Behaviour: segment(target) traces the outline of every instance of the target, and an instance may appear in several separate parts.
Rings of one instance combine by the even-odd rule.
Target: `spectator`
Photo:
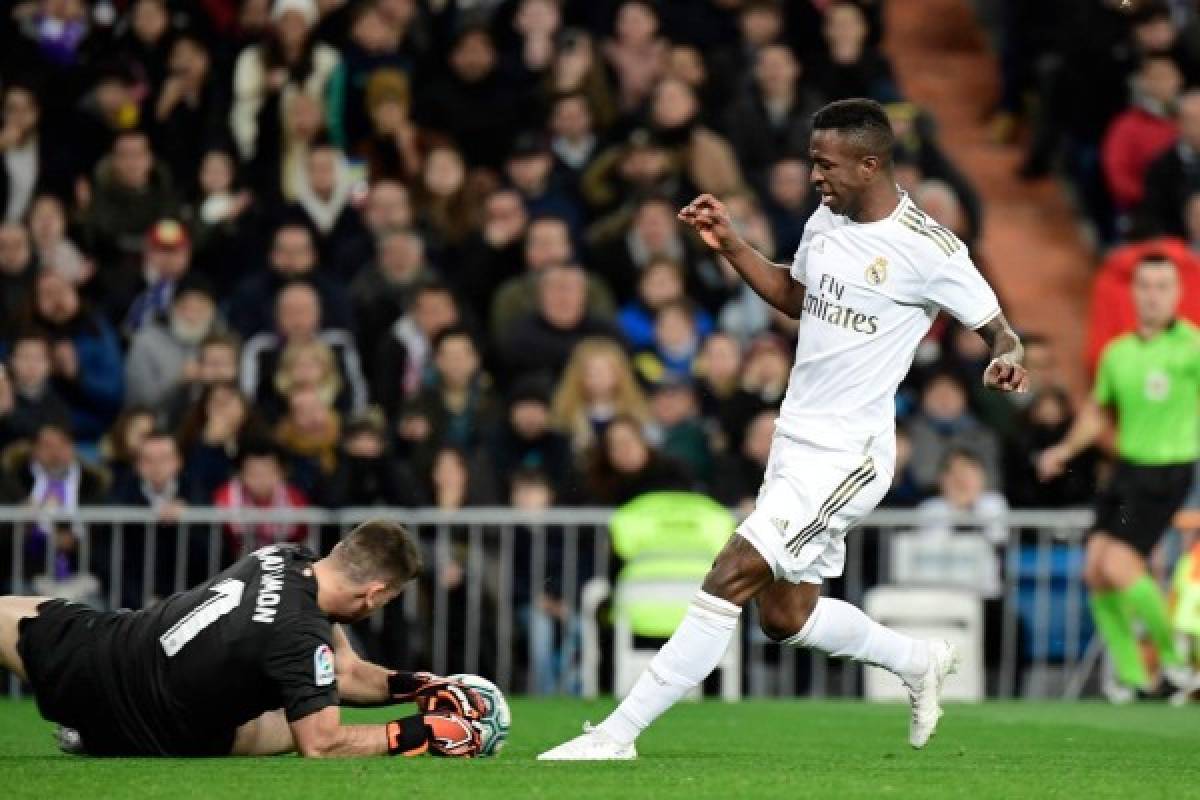
[[[658,195],[668,197],[677,202],[683,202],[692,189],[686,185],[682,167],[676,162],[668,146],[643,127],[632,131],[625,140],[601,152],[581,176],[580,187],[581,194],[595,217],[607,213],[615,218],[617,228],[628,218],[629,210],[623,206],[627,199]],[[613,220],[605,217],[593,225],[593,229],[610,233],[614,226]]]
[[[232,477],[243,440],[262,439],[267,435],[266,427],[234,383],[213,383],[206,387],[201,397],[189,411],[180,428],[180,444],[195,483],[194,494],[201,498],[211,498],[216,489]]]
[[[1102,155],[1105,179],[1118,213],[1130,212],[1142,200],[1145,176],[1149,165],[1175,142],[1178,131],[1174,117],[1176,103],[1183,81],[1179,68],[1168,55],[1145,57],[1132,77],[1132,101],[1129,107],[1114,118],[1105,135],[1102,145]]]
[[[34,256],[28,231],[23,225],[16,223],[0,223],[0,316],[0,336],[9,332],[15,320],[25,309],[31,296],[37,270],[37,264]]]
[[[343,153],[331,143],[318,143],[309,150],[296,184],[295,199],[303,215],[318,237],[318,248],[323,262],[330,263],[333,253],[339,251],[344,244],[354,238],[362,225],[357,214],[350,206],[352,183],[349,166]]]
[[[912,440],[906,428],[897,426],[896,435],[896,460],[891,484],[881,504],[882,507],[903,508],[910,508],[916,505],[924,498],[924,494],[917,486],[912,473],[912,459],[913,453]]]
[[[828,7],[822,32],[825,42],[824,59],[813,67],[815,84],[821,87],[827,100],[835,100],[853,97],[869,97],[881,102],[888,102],[897,99],[898,93],[888,59],[869,44],[869,25],[865,14],[860,6],[848,0],[839,0]]]
[[[459,31],[450,49],[447,62],[448,70],[427,83],[418,97],[416,120],[423,126],[449,136],[460,149],[467,165],[497,168],[501,164],[522,119],[529,118],[526,93],[502,76],[494,43],[486,28],[468,26]]]
[[[759,48],[754,55],[753,85],[750,91],[740,93],[740,98],[729,106],[724,119],[724,128],[737,155],[742,169],[759,185],[763,185],[769,168],[787,154],[807,152],[810,119],[820,103],[801,81],[802,68],[791,49],[776,42]]]
[[[37,428],[28,451],[14,455],[0,485],[0,501],[13,505],[22,505],[52,513],[71,512],[83,506],[101,504],[108,493],[108,475],[79,459],[69,428],[60,422],[47,422]],[[25,574],[19,578],[31,582],[30,590],[36,593],[82,601],[96,601],[100,586],[89,571],[91,565],[80,561],[87,530],[82,526],[43,519],[30,524],[24,537],[24,554]]]
[[[785,155],[771,165],[768,171],[766,191],[764,201],[778,255],[794,254],[800,242],[809,206],[810,168],[805,158],[795,155]]]
[[[476,469],[469,456],[462,451],[451,446],[445,446],[438,450],[432,459],[432,466],[429,472],[428,489],[429,504],[443,511],[453,511],[474,506],[495,505],[497,496],[495,489],[490,480],[490,471]]]
[[[556,53],[544,85],[545,93],[555,95],[579,93],[585,97],[599,129],[608,129],[616,121],[618,114],[618,100],[604,60],[595,41],[589,33],[576,27],[563,31],[560,47]]]
[[[39,333],[23,333],[15,338],[6,368],[0,369],[0,451],[15,441],[32,439],[35,433],[45,424],[54,423],[65,424],[69,417],[69,407],[55,391],[51,381],[51,342]]]
[[[370,383],[371,395],[389,417],[394,416],[404,401],[413,397],[432,379],[432,343],[442,331],[465,324],[457,301],[446,285],[430,280],[417,288],[409,311],[397,319],[382,335],[382,340],[360,340],[361,353],[371,353]]]
[[[321,312],[319,297],[310,285],[298,282],[280,291],[277,303],[277,334],[259,334],[246,342],[241,358],[240,376],[243,392],[256,399],[267,418],[275,418],[285,407],[286,392],[297,383],[312,387],[322,386],[328,395],[326,400],[343,412],[353,412],[366,407],[367,393],[359,356],[351,336],[343,330],[320,328]]]
[[[657,452],[647,443],[639,422],[629,417],[619,416],[611,421],[592,448],[589,457],[586,483],[589,502],[603,506],[619,506],[647,492],[663,490],[690,490],[693,482],[680,463]]]
[[[282,456],[274,446],[265,442],[248,442],[238,454],[236,475],[217,490],[213,497],[213,505],[236,512],[246,510],[275,513],[282,516],[307,506],[307,500],[302,492],[287,482]],[[309,531],[305,525],[287,521],[277,521],[246,523],[234,521],[225,525],[225,563],[230,562],[253,550],[279,542],[304,542]]]
[[[337,50],[315,39],[313,31],[318,19],[318,9],[314,0],[274,0],[271,12],[271,23],[264,41],[246,48],[238,57],[233,78],[234,101],[230,116],[230,128],[243,160],[248,161],[255,155],[263,106],[273,99],[277,103],[272,110],[276,116],[298,95],[302,94],[318,102],[325,97],[329,80],[340,62]]]
[[[549,129],[551,133],[550,148],[556,160],[558,170],[567,177],[567,185],[572,191],[576,191],[582,174],[599,152],[599,139],[597,135],[592,110],[585,95],[579,92],[560,95],[554,102],[550,114]]]
[[[155,430],[145,437],[136,451],[135,469],[124,479],[115,482],[108,502],[123,507],[149,508],[160,521],[153,525],[125,525],[121,526],[123,546],[120,596],[122,607],[142,608],[183,588],[204,581],[208,570],[207,539],[203,532],[184,530],[183,551],[179,549],[180,536],[179,519],[190,503],[186,494],[188,484],[177,442],[167,433]],[[145,575],[147,562],[151,565],[150,575]]]
[[[100,443],[100,454],[114,484],[126,481],[133,472],[137,453],[143,441],[155,428],[155,416],[151,409],[145,407],[133,406],[123,410]]]
[[[173,37],[166,63],[166,74],[153,101],[152,138],[155,149],[171,173],[189,193],[195,189],[196,168],[210,143],[221,140],[227,135],[225,113],[228,106],[229,87],[214,71],[213,56],[208,46],[198,34],[185,31]]]
[[[212,287],[200,278],[185,278],[174,287],[169,310],[163,317],[141,328],[133,338],[125,364],[126,404],[143,405],[162,412],[167,400],[181,383],[194,377],[197,356],[201,342],[212,334],[222,332],[223,325],[217,317]]]
[[[338,281],[318,268],[318,254],[312,232],[306,226],[296,223],[285,223],[275,230],[269,256],[269,269],[252,274],[237,285],[229,299],[226,310],[226,320],[244,338],[273,329],[275,301],[279,292],[290,282],[302,280],[311,284],[320,297],[323,324],[331,328],[347,328],[352,318],[346,291]]]
[[[371,0],[351,7],[349,13],[347,41],[341,46],[341,62],[332,80],[345,93],[342,101],[344,121],[338,142],[352,152],[359,149],[370,136],[373,121],[378,122],[377,112],[381,93],[385,92],[397,103],[397,107],[386,113],[399,112],[390,119],[407,118],[410,106],[409,84],[415,54],[401,49],[411,24],[394,19],[382,3]],[[404,120],[404,132],[393,124],[388,131],[398,135],[394,143],[411,154],[415,143],[415,131],[410,121]],[[404,179],[400,174],[391,176]]]
[[[318,470],[322,478],[329,478],[336,469],[338,452],[341,436],[341,418],[318,386],[294,385],[285,394],[287,410],[275,427],[275,441],[289,453],[311,462]]]
[[[505,162],[505,174],[511,184],[521,195],[525,207],[531,216],[552,216],[564,220],[576,238],[581,233],[582,216],[573,196],[562,186],[554,173],[554,156],[549,142],[540,132],[527,131],[516,138]]]
[[[513,189],[503,188],[490,193],[484,201],[481,226],[463,243],[457,263],[446,264],[446,277],[476,319],[482,321],[488,320],[492,301],[499,287],[507,281],[520,275],[525,263],[529,218],[520,194]],[[557,247],[559,240],[556,232],[549,234]],[[562,250],[569,252],[569,238],[565,237],[568,245]]]
[[[195,199],[187,216],[194,245],[193,269],[219,286],[233,285],[251,264],[247,252],[261,249],[257,229],[262,220],[249,189],[240,186],[236,163],[233,155],[225,149],[213,148],[204,153],[200,159]]]
[[[507,280],[496,290],[490,308],[490,328],[493,338],[503,346],[505,336],[521,318],[535,311],[538,303],[538,287],[547,269],[573,263],[573,252],[568,227],[563,220],[552,217],[543,217],[532,221],[529,225],[524,247],[525,272]],[[583,271],[585,282],[585,301],[588,314],[602,320],[611,319],[615,312],[613,297],[608,285],[599,277]]]
[[[363,413],[349,418],[345,427],[335,473],[328,482],[322,496],[324,504],[334,508],[380,506],[411,506],[416,504],[418,494],[413,487],[414,478],[390,451],[386,434],[387,422],[378,409],[373,408]]]
[[[949,451],[957,448],[971,450],[983,465],[987,487],[1000,487],[999,447],[996,435],[984,426],[968,411],[966,390],[961,380],[953,373],[942,371],[931,375],[922,390],[920,410],[908,426],[913,444],[913,474],[919,488],[927,492],[936,489],[939,469]]]
[[[106,268],[101,274],[107,299],[114,310],[126,308],[138,284],[137,268],[142,257],[146,232],[158,219],[176,214],[178,204],[171,177],[164,166],[158,163],[145,133],[132,130],[119,133],[115,139],[110,156],[98,165],[87,215],[87,229],[101,260]]]
[[[8,82],[3,92],[3,122],[0,126],[0,222],[16,222],[24,218],[37,192],[49,190],[62,191],[70,170],[63,149],[52,144],[41,125],[41,109],[38,97],[31,87]]]
[[[629,225],[621,232],[596,241],[594,245],[594,260],[600,272],[615,291],[619,300],[626,303],[635,296],[635,289],[642,273],[654,259],[669,259],[681,265],[686,272],[693,259],[676,223],[674,206],[664,197],[650,196],[640,201],[635,208]]]
[[[506,419],[498,428],[489,449],[499,484],[519,470],[537,470],[551,479],[561,497],[573,489],[573,466],[569,442],[566,436],[551,427],[550,394],[544,381],[535,378],[518,381],[509,392],[509,402]]]
[[[147,286],[133,300],[125,317],[122,331],[129,337],[136,335],[140,329],[169,312],[179,283],[184,277],[189,269],[191,257],[191,244],[186,230],[179,221],[167,218],[158,220],[146,231],[143,270],[144,279]]]
[[[408,227],[380,232],[377,260],[362,271],[350,286],[350,297],[357,341],[363,347],[372,349],[388,337],[388,332],[402,316],[408,313],[420,286],[433,280],[436,276],[426,259],[424,241],[416,231]]]
[[[178,430],[186,414],[200,399],[209,386],[219,383],[237,383],[240,351],[240,342],[234,335],[226,333],[211,333],[198,344],[192,370],[185,367],[176,386],[161,404],[160,421],[170,430]]]
[[[711,478],[713,470],[713,458],[707,434],[701,417],[694,387],[688,376],[669,373],[653,387],[651,399],[652,418],[655,438],[663,455],[675,459],[686,466],[688,472],[700,482],[706,485]]]
[[[775,430],[776,412],[772,410],[764,410],[753,417],[742,440],[740,449],[720,456],[714,466],[712,491],[715,498],[741,514],[749,514],[753,507],[764,478]]]
[[[452,327],[439,333],[432,343],[434,374],[430,382],[402,412],[402,428],[406,430],[419,428],[425,435],[406,437],[416,448],[414,456],[418,462],[429,463],[432,448],[451,446],[471,456],[490,436],[500,416],[499,405],[491,390],[489,376],[482,371],[479,350],[466,328]]]
[[[656,257],[648,263],[639,276],[636,298],[622,306],[617,318],[626,342],[636,351],[654,346],[656,318],[661,311],[670,305],[683,302],[686,298],[683,268],[676,262],[664,257]],[[713,320],[703,309],[695,309],[694,320],[698,337],[703,340],[713,329]]]
[[[472,193],[467,183],[467,166],[460,151],[453,146],[442,144],[432,148],[424,161],[422,173],[416,187],[418,207],[422,210],[418,217],[423,228],[429,231],[437,248],[454,249],[462,245],[476,221],[478,216]]]
[[[654,339],[650,346],[637,354],[635,361],[638,372],[644,380],[654,383],[669,377],[690,377],[694,360],[698,354],[702,340],[696,314],[687,301],[676,301],[663,307],[655,316]]]
[[[1019,508],[1064,508],[1085,506],[1095,495],[1098,453],[1090,447],[1071,459],[1062,473],[1044,481],[1037,475],[1037,463],[1043,451],[1061,441],[1071,426],[1074,417],[1068,395],[1061,387],[1047,386],[1036,391],[1030,404],[1020,417],[1013,433],[1006,444],[1004,462],[1006,477],[1004,483],[1006,497],[1013,506]]]
[[[617,9],[613,38],[604,42],[603,51],[606,60],[617,76],[619,109],[625,113],[634,112],[649,98],[660,75],[666,59],[668,44],[659,34],[660,22],[657,7],[646,0],[625,0]]]
[[[1179,136],[1173,147],[1168,147],[1146,167],[1142,202],[1135,217],[1133,235],[1141,237],[1157,234],[1183,236],[1186,232],[1185,221],[1182,213],[1188,196],[1200,189],[1200,90],[1190,89],[1179,98],[1177,115]]]
[[[579,458],[596,442],[610,423],[619,416],[634,419],[645,426],[649,421],[649,410],[626,353],[614,340],[602,338],[589,338],[580,341],[571,353],[570,359],[554,393],[552,417],[554,426],[569,437],[572,450]]]
[[[52,341],[53,383],[55,390],[67,403],[71,411],[71,424],[79,442],[86,446],[94,445],[104,433],[120,408],[123,394],[122,361],[117,337],[107,322],[84,305],[75,287],[54,272],[42,272],[35,285],[32,322],[47,332]]]
[[[653,94],[649,115],[653,132],[680,162],[687,177],[697,191],[721,195],[741,188],[743,180],[734,151],[728,140],[701,124],[699,118],[699,103],[691,87],[677,79],[667,78],[658,83]]]
[[[334,273],[352,281],[366,265],[378,257],[377,244],[380,236],[388,231],[413,227],[415,220],[409,191],[403,184],[393,180],[383,179],[372,181],[361,213],[363,225],[356,230],[354,237],[340,244],[329,265]]]
[[[424,157],[420,145],[423,136],[411,117],[412,105],[409,79],[399,70],[380,68],[366,82],[365,107],[370,123],[368,136],[351,139],[354,148],[366,162],[368,178],[372,181],[386,180],[407,183],[414,181],[422,172]],[[368,14],[373,13],[374,7],[369,3],[363,7]]]
[[[722,410],[738,389],[742,357],[742,350],[736,339],[721,331],[716,331],[705,339],[694,365],[693,372],[698,382],[697,387],[701,405],[706,417],[718,420],[724,416]]]
[[[81,285],[90,280],[94,273],[94,265],[69,236],[67,210],[60,198],[51,194],[39,194],[32,202],[29,213],[29,233],[32,238],[35,261],[45,270],[53,270],[75,285]]]
[[[782,402],[791,371],[791,356],[785,343],[777,337],[769,334],[757,337],[746,351],[737,388],[719,408],[719,422],[728,442],[728,450],[740,449],[744,432],[751,419],[764,410],[777,410]]]

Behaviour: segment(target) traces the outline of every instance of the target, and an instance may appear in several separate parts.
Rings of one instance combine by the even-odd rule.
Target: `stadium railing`
[[[361,508],[337,510],[256,511],[190,507],[169,524],[144,507],[88,507],[62,513],[25,507],[0,507],[0,593],[65,595],[104,608],[144,605],[218,571],[239,546],[246,552],[296,526],[309,547],[322,552],[356,524],[381,516],[404,523],[418,536],[426,563],[425,575],[393,605],[354,632],[367,654],[384,662],[440,672],[478,672],[493,678],[506,691],[540,694],[577,694],[598,686],[581,674],[581,607],[594,608],[595,584],[614,578],[618,567],[610,553],[607,526],[611,509],[579,508],[524,512],[502,507],[458,510]],[[1091,645],[1091,623],[1082,582],[1082,538],[1092,519],[1090,511],[1013,511],[994,519],[967,517],[949,520],[956,530],[979,530],[998,523],[1008,531],[1006,544],[997,548],[1002,576],[1000,595],[987,603],[988,695],[993,697],[1076,698],[1096,672],[1099,648]],[[745,693],[750,696],[859,696],[863,690],[861,668],[774,644],[760,634],[751,608],[743,625]],[[889,539],[892,533],[919,530],[925,518],[912,510],[879,510],[848,536],[845,575],[826,586],[826,593],[859,605],[870,587],[889,583]],[[45,531],[72,531],[74,576],[54,547],[35,547]],[[10,693],[20,692],[10,676]]]

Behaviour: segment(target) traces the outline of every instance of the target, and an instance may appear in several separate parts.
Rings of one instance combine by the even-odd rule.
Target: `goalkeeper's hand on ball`
[[[476,690],[460,683],[428,672],[396,672],[389,677],[389,690],[395,702],[414,702],[423,713],[442,712],[453,714],[468,719],[477,719],[487,712],[488,708],[485,700]]]
[[[473,758],[479,755],[483,746],[482,734],[477,724],[459,715],[446,712],[423,713],[387,724],[388,750],[391,755],[415,756],[425,754],[441,757]]]

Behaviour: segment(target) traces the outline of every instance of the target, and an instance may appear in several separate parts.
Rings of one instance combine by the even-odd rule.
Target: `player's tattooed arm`
[[[678,219],[694,229],[709,247],[728,261],[752,289],[770,305],[792,318],[800,318],[806,287],[793,278],[787,268],[774,264],[757,251],[738,234],[723,203],[710,194],[702,194],[679,212]]]
[[[991,351],[992,359],[983,376],[985,386],[1003,391],[1025,392],[1028,386],[1028,378],[1023,364],[1024,350],[1019,338],[1001,311],[976,330],[988,345]]]

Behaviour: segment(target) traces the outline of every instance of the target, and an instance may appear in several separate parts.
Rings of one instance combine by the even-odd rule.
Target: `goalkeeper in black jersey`
[[[102,612],[58,599],[8,596],[0,598],[0,664],[31,683],[42,716],[78,733],[77,747],[92,755],[186,756],[269,755],[296,751],[307,757],[418,754],[473,756],[480,748],[480,735],[473,723],[485,705],[471,689],[428,673],[397,673],[357,657],[338,624],[359,622],[394,599],[422,568],[416,547],[402,525],[374,520],[355,529],[321,560],[304,548],[288,545],[268,546],[244,558],[208,582],[142,611]],[[421,713],[383,725],[343,725],[338,705],[369,706],[414,701]]]

